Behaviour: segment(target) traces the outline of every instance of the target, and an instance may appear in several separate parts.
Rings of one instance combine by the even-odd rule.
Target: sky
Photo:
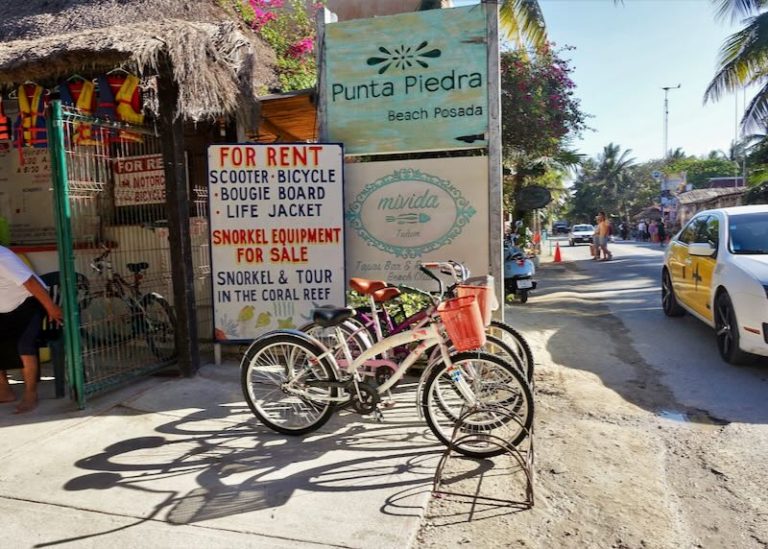
[[[573,145],[582,153],[594,158],[610,142],[632,151],[632,155],[638,162],[662,157],[664,149],[664,93],[661,87],[681,85],[680,89],[669,90],[668,148],[681,148],[688,154],[705,155],[712,150],[727,151],[736,133],[736,119],[743,111],[744,93],[724,95],[718,102],[703,104],[704,90],[715,73],[719,49],[726,38],[740,28],[740,24],[717,20],[711,0],[624,0],[623,5],[614,5],[613,0],[540,0],[550,40],[558,46],[572,46],[577,49],[562,54],[574,67],[573,78],[583,111],[593,116],[587,123],[595,131],[588,131]],[[453,0],[456,6],[472,4],[475,0]]]

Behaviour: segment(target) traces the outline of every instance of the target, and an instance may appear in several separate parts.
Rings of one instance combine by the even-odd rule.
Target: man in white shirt
[[[61,324],[63,317],[62,311],[51,299],[46,288],[29,267],[12,251],[0,245],[0,345],[15,344],[23,367],[24,393],[20,402],[16,407],[16,414],[33,410],[37,404],[37,384],[39,363],[36,340],[42,327],[42,315],[47,314],[51,321]],[[9,384],[4,364],[0,364],[0,403],[15,401],[16,397]]]

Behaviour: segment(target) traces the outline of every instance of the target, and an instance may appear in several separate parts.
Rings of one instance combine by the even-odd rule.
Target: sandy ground
[[[485,501],[472,495],[520,501],[524,495],[525,477],[512,459],[497,458],[486,462],[449,461],[444,475],[445,489],[465,493],[471,497],[448,496],[433,498],[415,544],[420,549],[464,546],[481,547],[610,547],[615,548],[768,547],[768,474],[763,463],[768,445],[768,429],[759,422],[733,422],[680,406],[673,397],[674,391],[656,380],[665,378],[634,349],[639,335],[630,333],[605,305],[566,289],[583,275],[574,264],[547,265],[540,274],[555,291],[533,297],[521,314],[510,308],[509,321],[527,335],[536,356],[535,505],[531,508]],[[750,405],[768,407],[763,400]]]

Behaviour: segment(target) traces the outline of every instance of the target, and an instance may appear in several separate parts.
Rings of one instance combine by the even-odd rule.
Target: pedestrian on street
[[[657,232],[659,241],[661,247],[664,247],[666,239],[666,230],[665,225],[663,219],[660,219],[657,228]]]
[[[595,233],[598,244],[598,251],[595,259],[602,261],[607,261],[612,259],[612,254],[608,249],[608,242],[611,231],[609,222],[606,217],[605,212],[601,211],[597,216],[598,225]],[[601,250],[603,257],[599,258]]]
[[[42,328],[43,314],[47,314],[51,321],[59,325],[64,321],[62,311],[51,299],[45,286],[29,267],[12,251],[4,246],[0,246],[0,345],[4,349],[11,349],[10,354],[17,353],[20,359],[24,384],[24,391],[21,401],[16,407],[16,413],[23,413],[35,409],[38,399],[37,390],[38,370],[39,366],[37,340]],[[17,366],[3,361],[0,365],[0,403],[12,402],[16,400],[16,396],[10,386],[6,371]]]
[[[640,220],[640,221],[637,226],[638,239],[641,241],[645,241],[646,239],[646,234],[647,228],[646,224],[644,220]]]
[[[649,225],[648,227],[648,231],[650,236],[650,241],[653,243],[657,242],[658,236],[658,225],[656,221],[657,220],[652,220]]]

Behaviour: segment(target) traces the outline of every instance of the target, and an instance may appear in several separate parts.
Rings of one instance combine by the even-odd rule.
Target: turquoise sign
[[[368,244],[396,256],[415,258],[451,243],[460,235],[472,216],[476,215],[476,210],[455,186],[442,178],[414,169],[401,169],[368,184],[353,200],[345,215],[348,224]]]
[[[488,129],[486,15],[483,4],[464,8],[439,9],[330,24],[326,26],[324,88],[329,140],[343,142],[346,154],[371,154],[486,147]]]

